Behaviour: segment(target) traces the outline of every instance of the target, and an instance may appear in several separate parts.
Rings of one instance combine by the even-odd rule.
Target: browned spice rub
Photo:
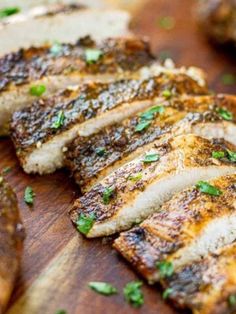
[[[236,115],[236,97],[225,95],[219,95],[215,96],[190,97],[184,100],[178,99],[170,99],[160,104],[164,106],[161,113],[156,113],[148,127],[139,132],[135,129],[140,122],[140,113],[134,116],[125,120],[121,123],[108,127],[96,134],[88,137],[79,136],[69,145],[68,150],[65,154],[65,164],[70,170],[76,181],[81,187],[82,190],[86,190],[94,184],[99,176],[103,177],[109,172],[108,168],[116,164],[119,166],[122,160],[147,144],[151,143],[163,134],[169,132],[175,123],[182,120],[182,124],[187,123],[193,125],[200,122],[209,122],[222,121],[223,119],[216,110],[223,107],[227,108]]]
[[[2,313],[6,307],[8,301],[14,286],[15,280],[18,274],[20,264],[20,260],[22,251],[22,244],[24,236],[24,232],[22,224],[20,219],[16,196],[9,185],[3,179],[3,177],[0,177],[0,312]]]

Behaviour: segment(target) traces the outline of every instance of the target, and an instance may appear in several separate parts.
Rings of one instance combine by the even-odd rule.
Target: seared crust
[[[17,204],[17,200],[15,194],[12,190],[10,186],[0,177],[1,182],[0,185],[0,312],[2,313],[5,308],[8,301],[11,293],[13,289],[16,277],[18,273],[21,254],[22,252],[22,244],[24,236],[24,232],[22,224],[19,216],[19,212]]]
[[[151,54],[148,43],[142,40],[133,38],[127,39],[106,39],[100,44],[96,44],[90,37],[86,37],[79,40],[76,45],[68,44],[63,44],[59,54],[55,55],[50,51],[51,47],[47,46],[36,48],[22,49],[17,52],[8,54],[0,59],[0,91],[5,91],[10,90],[17,86],[31,83],[45,77],[62,75],[67,76],[93,74],[120,74],[137,70],[144,66],[147,66],[153,62],[154,58]],[[92,48],[101,50],[101,57],[94,63],[87,63],[85,57],[85,51]]]
[[[83,192],[87,190],[101,177],[107,174],[108,168],[116,164],[120,164],[122,159],[126,159],[131,153],[144,146],[152,142],[158,138],[163,134],[170,131],[175,123],[181,120],[182,125],[178,125],[176,132],[186,123],[193,125],[198,123],[222,121],[222,117],[217,112],[218,107],[224,107],[233,112],[236,118],[236,97],[225,95],[218,95],[214,96],[192,97],[182,99],[171,99],[160,104],[165,106],[164,112],[160,114],[156,114],[149,127],[141,132],[134,130],[139,122],[139,114],[125,120],[121,124],[116,124],[106,128],[93,136],[87,137],[78,136],[69,146],[68,150],[65,154],[65,164],[70,170],[76,181],[80,186]],[[97,155],[98,148],[102,148],[105,152],[102,156]]]
[[[148,163],[143,162],[145,158],[146,154],[144,154],[138,158],[118,169],[108,176],[98,184],[93,187],[90,191],[80,198],[76,200],[70,212],[72,220],[75,224],[81,214],[88,215],[94,215],[95,222],[88,236],[93,232],[94,228],[105,223],[117,221],[116,220],[125,208],[132,205],[140,194],[154,182],[160,182],[173,174],[180,173],[183,169],[202,168],[207,168],[211,166],[215,166],[220,168],[226,165],[232,166],[233,172],[233,164],[227,160],[215,160],[212,156],[212,151],[218,151],[229,147],[234,150],[235,147],[223,141],[218,142],[210,141],[191,134],[172,138],[167,136],[154,142],[151,149],[145,153],[158,155],[160,157],[159,161]],[[104,204],[103,199],[103,195],[107,188],[112,188],[113,192],[108,204]],[[141,173],[142,176],[137,180],[130,180],[131,177],[134,177]],[[147,212],[143,212],[139,218],[144,219]],[[176,243],[171,242],[171,246],[176,246]],[[118,226],[115,231],[120,231]],[[128,229],[128,224],[126,220],[127,225],[125,225]]]
[[[215,219],[235,213],[236,195],[236,175],[230,175],[210,181],[211,184],[219,189],[224,193],[216,197],[211,195],[202,193],[195,187],[187,189],[177,194],[168,202],[163,205],[161,211],[152,215],[152,216],[144,221],[141,225],[121,234],[119,238],[115,241],[114,246],[149,282],[154,282],[159,280],[159,272],[156,263],[169,260],[174,264],[174,258],[178,258],[178,253],[186,247],[190,246],[194,239],[198,239],[201,232],[208,223]],[[193,280],[193,286],[198,285]],[[212,149],[219,150],[219,146]],[[185,256],[186,260],[190,257]],[[211,237],[214,238],[214,233]]]
[[[170,291],[169,297],[179,308],[187,307],[191,309],[194,314],[233,314],[236,310],[236,305],[230,302],[230,298],[235,297],[236,293],[236,242],[216,252],[214,255],[211,255],[201,261],[193,263],[184,267],[170,277],[162,281],[164,287],[172,289]]]
[[[12,133],[12,138],[16,148],[19,159],[23,162],[26,155],[31,152],[37,147],[38,143],[42,144],[47,142],[54,137],[61,134],[75,125],[80,124],[91,119],[124,103],[132,103],[136,101],[149,100],[162,95],[161,91],[168,89],[173,90],[177,95],[183,93],[201,94],[207,92],[206,87],[200,87],[194,80],[183,74],[174,75],[170,74],[162,74],[157,77],[145,80],[125,80],[107,84],[105,83],[91,83],[83,86],[75,90],[66,90],[59,95],[44,99],[34,102],[32,106],[15,113],[13,117],[11,125]],[[65,118],[63,126],[57,129],[52,128],[53,123],[57,118],[60,111],[63,111]]]

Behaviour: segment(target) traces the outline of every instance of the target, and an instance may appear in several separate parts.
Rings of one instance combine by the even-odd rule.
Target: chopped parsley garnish
[[[144,296],[141,290],[142,282],[136,281],[132,281],[134,282],[127,283],[123,290],[124,295],[127,302],[128,302],[133,306],[137,308],[143,305],[144,301]]]
[[[236,295],[230,295],[228,299],[228,303],[230,307],[235,307],[236,305]]]
[[[135,129],[136,132],[140,132],[148,128],[151,124],[151,120],[153,120],[156,113],[163,113],[164,111],[164,107],[162,106],[153,106],[148,110],[140,114],[140,120]]]
[[[167,288],[166,291],[165,289],[162,295],[162,296],[164,300],[168,299],[171,294],[172,294],[173,290],[172,288]]]
[[[95,149],[96,154],[100,157],[104,156],[106,153],[105,147],[99,147]]]
[[[29,187],[26,187],[24,194],[24,200],[26,204],[31,205],[33,204],[34,200],[35,194],[32,189],[32,188],[28,186]]]
[[[135,130],[136,132],[140,132],[146,129],[151,125],[151,121],[144,121],[146,120],[142,121],[142,120],[136,125]]]
[[[117,293],[117,289],[115,287],[108,283],[102,282],[91,282],[88,284],[91,289],[103,295],[108,296],[112,295]]]
[[[20,8],[16,7],[5,7],[7,8],[0,9],[0,19],[3,18],[16,14],[20,12]]]
[[[174,272],[174,267],[172,263],[167,261],[161,261],[163,262],[158,262],[156,265],[157,269],[158,268],[160,275],[161,278],[170,277]]]
[[[114,188],[110,187],[106,187],[103,193],[102,200],[103,198],[103,203],[106,205],[108,205],[112,196],[114,195]]]
[[[224,120],[230,121],[233,120],[233,114],[229,111],[223,108],[219,108],[218,107],[217,112]]]
[[[225,73],[227,74],[223,74],[221,78],[221,82],[225,85],[232,85],[236,84],[236,75],[229,73]]]
[[[97,62],[102,55],[103,54],[101,50],[95,49],[87,49],[85,52],[85,59],[87,64],[92,64]]]
[[[162,96],[166,98],[166,99],[170,99],[172,95],[172,92],[169,90],[167,89],[162,92]]]
[[[150,163],[158,161],[160,159],[160,155],[155,153],[151,154],[146,154],[145,158],[143,160],[144,163]]]
[[[130,175],[128,178],[128,180],[135,182],[136,182],[142,179],[142,173],[140,172],[135,175]]]
[[[44,85],[33,85],[35,86],[31,86],[29,91],[32,96],[36,96],[39,97],[43,95],[46,91],[46,86]]]
[[[236,152],[235,152],[228,150],[227,151],[228,156],[227,156],[230,161],[232,162],[236,162]]]
[[[58,114],[57,118],[52,125],[53,130],[54,129],[57,129],[63,126],[64,125],[65,117],[64,113],[61,109]]]
[[[218,159],[224,158],[225,156],[225,152],[223,151],[213,151],[212,153],[212,157]]]
[[[54,56],[56,56],[60,55],[63,49],[63,46],[59,43],[57,42],[53,44],[50,49],[50,53]]]
[[[158,19],[158,23],[159,27],[160,27],[166,30],[170,30],[174,28],[175,24],[175,19],[173,17],[169,16],[165,16],[163,17],[162,17]]]
[[[64,310],[58,310],[54,313],[57,314],[65,314],[68,313]]]
[[[92,227],[95,221],[95,215],[93,213],[88,215],[81,213],[78,218],[76,222],[77,230],[83,234],[87,235]]]
[[[215,196],[218,196],[222,194],[222,191],[215,187],[216,186],[211,185],[208,183],[204,181],[199,181],[196,185],[197,189],[201,192],[207,194]]]
[[[10,172],[11,171],[11,167],[7,166],[9,167],[5,167],[2,172],[4,174],[6,174]]]

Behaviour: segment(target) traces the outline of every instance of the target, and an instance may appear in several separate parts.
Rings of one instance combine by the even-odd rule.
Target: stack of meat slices
[[[62,44],[55,55],[51,46],[24,50],[6,55],[0,60],[2,79],[0,85],[1,131],[6,134],[9,130],[9,117],[13,114],[10,125],[10,133],[23,169],[28,173],[50,173],[64,166],[68,168],[81,188],[83,195],[75,201],[70,211],[71,219],[79,231],[88,237],[100,237],[122,232],[113,245],[150,283],[160,281],[166,290],[164,294],[181,306],[188,306],[196,313],[214,313],[217,306],[224,311],[228,298],[235,297],[229,275],[233,265],[236,231],[235,227],[236,181],[236,97],[229,95],[213,95],[209,93],[202,71],[194,68],[177,69],[167,63],[163,67],[151,54],[148,43],[138,38],[111,38],[99,43],[87,37],[74,44]],[[29,93],[31,87],[39,84],[45,87],[45,94],[39,99]],[[185,282],[189,273],[195,279],[189,289]],[[215,288],[211,295],[204,287],[206,283]],[[223,269],[228,259],[230,267]],[[210,272],[214,273],[213,277],[206,278]],[[141,224],[130,230],[134,224]],[[204,312],[206,306],[209,312]]]

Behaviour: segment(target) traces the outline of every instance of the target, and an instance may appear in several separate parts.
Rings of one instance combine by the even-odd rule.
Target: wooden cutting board
[[[19,166],[10,140],[4,138],[0,143],[0,169],[10,166],[12,170],[5,175],[14,188],[18,197],[23,220],[27,233],[21,271],[9,307],[8,314],[53,314],[59,309],[65,309],[68,314],[124,314],[128,313],[163,314],[184,313],[175,311],[170,305],[162,301],[159,286],[150,287],[144,283],[145,305],[137,311],[124,302],[122,294],[122,289],[127,282],[139,278],[129,266],[111,247],[112,239],[85,240],[74,229],[69,219],[67,212],[78,192],[76,187],[66,171],[60,171],[50,176],[29,176],[23,173]],[[233,52],[226,54],[209,45],[197,28],[192,16],[194,0],[151,0],[143,2],[144,6],[136,13],[133,24],[133,29],[137,34],[150,36],[153,48],[155,53],[163,52],[171,54],[177,64],[194,65],[202,67],[207,71],[209,76],[210,86],[219,92],[236,92],[236,85],[227,86],[221,85],[221,78],[223,73],[236,73],[236,56]],[[120,294],[110,297],[103,297],[90,290],[87,286],[89,281],[105,281],[114,284],[119,289]],[[33,208],[26,206],[23,200],[25,186],[31,186],[36,194],[35,203]],[[158,19],[164,16],[171,16],[175,18],[175,27],[169,31],[161,29],[158,25]]]

